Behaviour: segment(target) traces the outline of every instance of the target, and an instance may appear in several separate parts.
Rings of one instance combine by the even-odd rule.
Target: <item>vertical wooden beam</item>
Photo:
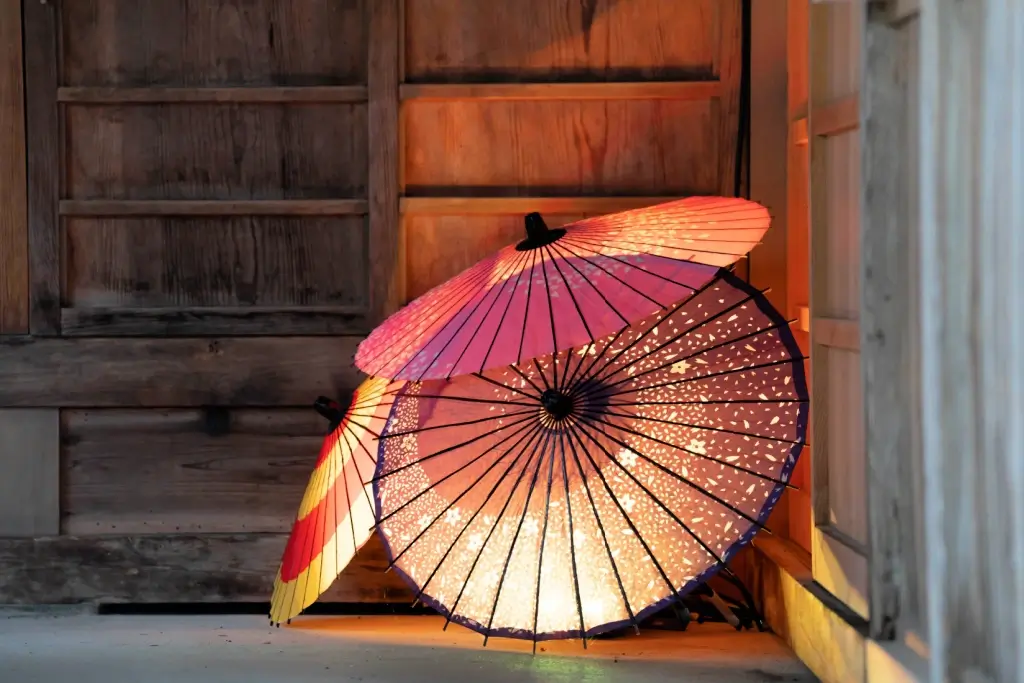
[[[59,530],[59,411],[55,409],[2,409],[0,413],[0,537],[30,537],[56,535]]]
[[[920,251],[921,418],[927,575],[928,641],[932,682],[1024,681],[1024,437],[1024,192],[1024,4],[1010,0],[921,0],[920,221],[917,227]]]
[[[28,179],[28,235],[30,294],[30,332],[35,335],[58,335],[60,325],[60,298],[59,221],[57,210],[60,188],[60,149],[61,143],[58,105],[56,99],[58,83],[58,35],[59,5],[53,1],[27,0],[24,4],[24,39],[26,131]]]
[[[902,613],[913,601],[907,586],[908,573],[914,572],[913,474],[911,464],[911,393],[910,352],[911,317],[913,310],[910,254],[909,195],[916,186],[916,168],[911,168],[908,150],[908,84],[911,74],[906,47],[908,31],[891,25],[887,12],[869,4],[860,9],[867,13],[863,40],[864,68],[860,97],[862,127],[860,131],[861,162],[860,207],[861,352],[867,473],[870,627],[872,638],[895,639]]]
[[[381,319],[400,307],[404,296],[404,269],[399,208],[399,75],[401,0],[373,0],[369,5],[368,112],[369,158],[369,210],[370,306],[376,321]]]
[[[25,334],[29,331],[28,314],[28,272],[24,105],[21,20],[21,0],[0,0],[0,208],[0,311],[0,334]]]
[[[731,197],[735,191],[735,173],[737,158],[737,153],[723,154],[720,150],[727,150],[743,142],[737,140],[739,111],[741,104],[741,82],[743,63],[741,50],[743,30],[743,0],[723,0],[717,3],[719,39],[717,69],[722,91],[717,103],[719,130],[719,174],[720,194]]]

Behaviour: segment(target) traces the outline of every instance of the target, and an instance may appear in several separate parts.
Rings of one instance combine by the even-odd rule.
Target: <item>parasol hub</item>
[[[541,402],[544,408],[556,422],[563,420],[571,415],[574,407],[574,401],[572,397],[555,389],[548,389],[541,395]]]
[[[528,251],[546,246],[556,241],[567,233],[564,228],[549,229],[541,215],[535,211],[526,215],[524,219],[526,233],[527,237],[516,245],[517,251]]]

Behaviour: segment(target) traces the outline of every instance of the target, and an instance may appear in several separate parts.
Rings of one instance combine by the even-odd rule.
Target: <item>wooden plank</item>
[[[61,130],[56,99],[58,80],[58,3],[23,2],[25,73],[32,75],[25,82],[25,104],[28,186],[28,241],[30,288],[30,332],[36,336],[59,334],[61,298],[60,294],[59,221],[57,214],[57,203],[61,190]]]
[[[57,102],[80,104],[146,104],[224,103],[301,104],[320,103],[358,103],[367,101],[367,88],[360,85],[346,86],[264,87],[206,87],[202,88],[170,87],[58,87]]]
[[[368,89],[369,93],[368,136],[370,141],[368,190],[369,204],[370,305],[375,319],[380,320],[395,311],[404,301],[404,259],[399,201],[399,49],[401,0],[380,0],[371,3],[369,19]]]
[[[286,534],[206,534],[202,535],[165,535],[92,538],[65,537],[0,541],[0,604],[70,603],[85,602],[113,603],[268,602],[287,538]],[[407,602],[411,597],[402,580],[393,573],[383,573],[386,562],[382,545],[374,538],[365,546],[320,600],[324,602]]]
[[[907,30],[893,26],[887,13],[867,10],[863,51],[865,58],[863,94],[861,221],[861,359],[864,399],[868,539],[871,550],[869,589],[872,638],[892,640],[914,619],[918,610],[914,490],[919,487],[914,478],[913,463],[921,457],[913,452],[911,428],[914,418],[911,368],[917,363],[910,327],[915,316],[915,268],[910,239],[912,217],[910,203],[918,188],[910,147],[918,129],[909,125],[908,110],[915,105],[909,101],[908,83],[915,61]]]
[[[400,96],[402,100],[438,101],[471,100],[484,101],[535,100],[706,100],[719,97],[722,92],[721,84],[716,80],[705,81],[565,83],[509,83],[413,84],[400,85]]]
[[[66,105],[68,167],[65,199],[144,200],[250,200],[364,198],[366,191],[367,140],[365,135],[367,106],[363,104],[308,104],[293,107],[256,104],[230,104],[214,106],[193,103],[176,105],[151,104],[116,106]]]
[[[368,302],[367,237],[365,219],[359,216],[327,217],[234,216],[230,217],[159,217],[133,218],[77,218],[65,220],[66,263],[64,296],[67,308],[161,308],[170,309],[254,307],[281,309],[290,306],[342,306],[366,309]]]
[[[206,87],[251,86],[257,87],[344,86],[365,82],[366,64],[365,0],[248,0],[242,4],[215,0],[207,2],[138,2],[134,0],[74,0],[63,7],[65,38],[64,84],[73,87]]]
[[[679,199],[679,196],[651,196],[647,197],[613,196],[595,197],[403,197],[401,201],[401,213],[411,215],[493,215],[512,214],[521,216],[534,211],[549,214],[604,214],[649,206]]]
[[[718,163],[718,193],[724,196],[731,196],[742,190],[736,184],[737,176],[736,171],[743,155],[739,153],[738,144],[740,108],[743,104],[741,94],[741,78],[743,70],[743,2],[739,0],[721,0],[715,4],[718,15],[717,28],[719,40],[716,61],[716,73],[722,85],[721,95],[714,103],[718,144],[716,155]],[[745,176],[741,174],[740,179],[742,184]]]
[[[101,216],[105,217],[128,216],[320,216],[363,215],[368,212],[368,202],[363,199],[230,200],[114,200],[93,199],[89,200],[60,200],[59,213],[63,216]]]
[[[730,125],[731,142],[724,146],[718,136],[721,132],[718,101],[638,100],[608,101],[501,101],[481,102],[464,100],[452,102],[413,101],[405,103],[406,139],[406,194],[419,196],[656,195],[719,194],[721,187],[720,157],[735,153],[736,122]]]
[[[65,337],[116,336],[120,337],[241,336],[273,336],[366,335],[373,329],[367,319],[367,310],[361,307],[344,306],[327,307],[262,308],[258,307],[224,308],[62,308],[61,332]]]
[[[1024,55],[1021,45],[1024,8],[1020,3],[963,3],[946,0],[922,0],[920,18],[920,218],[914,226],[919,247],[921,427],[923,460],[927,644],[931,653],[931,681],[1024,681],[1024,615],[1019,608],[1024,596],[1021,568],[1024,564],[1024,423],[1020,418],[1024,404],[1024,238],[1024,200],[1019,189],[1024,185],[1024,122],[1022,118]]]
[[[627,2],[589,2],[566,5],[543,0],[520,0],[516,2],[481,2],[477,0],[406,0],[406,81],[421,83],[539,81],[654,81],[714,78],[718,46],[718,23],[720,0],[631,0]]]
[[[57,534],[59,530],[60,499],[59,456],[59,411],[52,409],[1,409],[0,414],[0,537],[28,537]]]
[[[0,334],[26,334],[29,328],[29,287],[27,231],[25,133],[25,120],[22,57],[21,6],[20,0],[0,0],[0,159],[4,160],[0,167],[0,241]]]
[[[779,538],[758,536],[753,560],[755,577],[753,591],[770,627],[793,651],[823,683],[847,683],[866,681],[865,635],[861,624],[852,623],[825,604],[817,592],[809,569],[805,563],[809,560],[806,551]]]
[[[855,94],[824,105],[815,106],[811,111],[809,119],[812,135],[824,137],[836,136],[849,131],[856,130],[860,124],[860,110],[859,97]]]
[[[861,326],[857,320],[851,320],[822,317],[813,317],[811,321],[811,332],[814,345],[853,351],[859,351],[861,342]]]
[[[206,411],[200,410],[68,410],[62,415],[62,533],[80,536],[111,534],[289,532],[329,425],[310,408],[304,409]]]
[[[316,337],[252,338],[160,339],[0,339],[0,407],[116,407],[128,405],[144,407],[190,407],[207,405],[256,406],[287,406],[306,405],[318,395],[341,395],[355,388],[363,377],[351,364],[359,337]]]

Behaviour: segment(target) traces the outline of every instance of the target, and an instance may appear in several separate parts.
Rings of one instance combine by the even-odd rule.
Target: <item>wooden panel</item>
[[[69,106],[67,112],[68,199],[251,199],[365,197],[367,153],[365,105],[313,105],[303,106],[231,104],[219,106],[194,104],[170,106],[150,105],[128,106]]]
[[[932,681],[1024,681],[1024,585],[1022,581],[1024,562],[1024,420],[1024,230],[1024,166],[1024,118],[1020,115],[1024,92],[1024,50],[1021,45],[1024,8],[1020,3],[970,3],[930,0],[922,2],[920,48],[921,207],[915,231],[919,246],[921,426],[923,448],[928,638]]]
[[[815,316],[858,319],[860,308],[860,154],[857,132],[853,132],[830,138],[817,138],[812,148],[813,171],[816,175],[817,196],[813,197],[815,229],[813,239],[817,240],[816,255],[822,259],[820,287],[816,288]]]
[[[0,334],[26,334],[29,327],[29,290],[26,190],[25,126],[22,51],[21,4],[19,0],[0,0],[0,160],[0,205],[3,209],[0,213]]]
[[[718,146],[715,115],[709,102],[653,101],[575,102],[571,101],[462,103],[409,102],[406,109],[406,181],[408,194],[466,194],[492,195],[620,193],[625,194],[670,194],[717,193],[720,185],[719,154],[727,153]]]
[[[240,3],[227,0],[152,0],[142,3],[132,0],[74,0],[64,3],[63,14],[65,84],[74,86],[249,85],[321,85],[362,82],[365,77],[366,51],[362,0],[258,0]]]
[[[418,296],[501,248],[522,239],[524,229],[522,216],[412,216],[407,218],[408,262],[408,284],[410,297]],[[583,215],[565,215],[545,214],[545,220],[551,228],[585,217]]]
[[[0,591],[0,603],[13,604],[94,602],[180,603],[185,602],[268,602],[286,540],[286,534],[213,534],[209,535],[169,535],[98,538],[59,537],[30,540],[0,540]],[[395,573],[382,573],[386,563],[382,545],[372,538],[320,601],[363,602],[408,601],[411,596],[401,579]]]
[[[367,133],[371,146],[369,174],[370,284],[370,302],[374,319],[380,320],[396,310],[405,300],[404,258],[402,226],[398,205],[401,187],[399,113],[398,89],[399,85],[401,30],[401,0],[375,0],[371,4],[369,26],[370,44],[369,67],[369,126]]]
[[[70,307],[98,307],[301,306],[332,305],[364,306],[368,303],[365,220],[361,217],[329,218],[240,217],[236,218],[213,218],[67,219],[66,224],[66,299]]]
[[[810,10],[813,29],[810,33],[812,61],[810,92],[811,104],[815,107],[830,103],[858,92],[861,80],[861,36],[863,32],[865,10],[862,2],[844,0],[840,2],[812,5]]]
[[[406,0],[406,72],[408,81],[595,80],[640,80],[706,78],[717,73],[719,16],[727,6],[736,3],[713,0],[636,0],[629,2],[595,0],[567,5],[541,0],[499,0],[484,3],[477,0]],[[678,34],[685,30],[685,40]]]
[[[62,417],[62,488],[61,531],[70,535],[220,532],[289,532],[328,426],[326,421],[311,409],[270,411],[240,410],[214,414],[199,410],[66,410]]]
[[[351,362],[359,337],[297,337],[293,338],[152,339],[60,339],[0,341],[0,406],[91,407],[160,407],[218,405],[227,406],[305,406],[318,395],[339,395],[352,390],[363,379]]]
[[[61,189],[61,151],[62,132],[55,98],[58,81],[57,52],[57,10],[54,3],[24,2],[23,7],[24,62],[25,73],[32,75],[25,82],[25,102],[28,185],[28,236],[30,291],[30,333],[37,335],[55,335],[59,333],[60,319],[60,298],[59,223],[56,211]]]
[[[59,419],[57,410],[41,409],[0,409],[0,537],[49,535],[57,533],[59,528]]]
[[[825,438],[825,456],[827,460],[827,491],[823,492],[828,504],[827,519],[817,518],[818,524],[829,523],[862,544],[867,544],[867,511],[866,466],[864,446],[863,395],[859,353],[832,348],[824,350],[819,347],[816,352],[826,354],[825,370],[828,374],[825,401],[827,408],[827,425],[825,433],[815,433],[816,441]]]
[[[824,137],[834,136],[858,128],[860,119],[860,108],[858,95],[854,94],[813,108],[810,114],[811,134]]]

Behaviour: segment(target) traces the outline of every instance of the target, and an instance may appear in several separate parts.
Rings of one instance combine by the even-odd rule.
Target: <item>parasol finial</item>
[[[528,239],[532,241],[543,243],[545,235],[549,230],[540,213],[536,212],[531,212],[525,216],[525,228]]]

